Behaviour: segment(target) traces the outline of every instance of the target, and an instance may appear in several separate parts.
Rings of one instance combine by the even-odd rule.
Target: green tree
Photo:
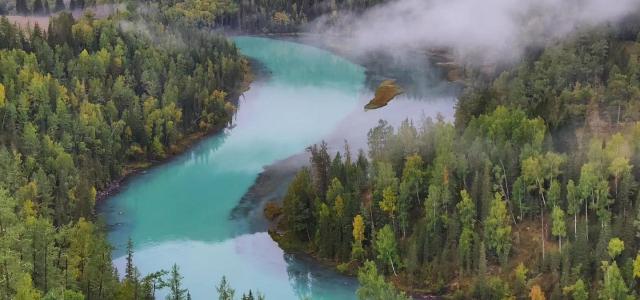
[[[395,228],[395,217],[396,215],[398,198],[393,186],[388,186],[383,190],[383,194],[382,201],[378,203],[380,207],[383,212],[387,213],[388,217],[391,219]]]
[[[22,139],[22,147],[25,154],[30,155],[35,155],[39,148],[39,140],[36,127],[29,121],[23,128]]]
[[[167,300],[186,300],[188,292],[187,289],[182,288],[182,281],[183,277],[179,274],[179,267],[175,263],[170,270],[169,274],[169,278],[165,285],[169,288],[169,293],[166,297]]]
[[[461,199],[460,202],[456,205],[462,230],[459,239],[459,255],[462,265],[466,266],[467,271],[472,267],[472,253],[475,228],[475,216],[477,215],[475,204],[465,189],[460,192]]]
[[[580,212],[583,199],[579,193],[576,186],[574,180],[570,179],[567,184],[566,188],[567,192],[566,198],[568,203],[568,213],[574,216],[574,236],[577,236],[577,219]]]
[[[547,203],[545,196],[545,180],[553,181],[559,173],[560,175],[560,169],[564,161],[564,156],[551,152],[547,152],[544,156],[540,155],[534,155],[527,158],[522,162],[521,170],[523,178],[528,184],[532,185],[533,189],[537,191],[540,197],[540,209],[541,231],[542,254],[544,259],[545,253],[545,248],[544,244],[545,240],[545,236],[544,213],[546,209]]]
[[[358,299],[363,300],[408,300],[409,298],[401,292],[397,291],[393,285],[385,280],[383,276],[378,273],[375,263],[368,261],[358,270],[358,279],[360,286],[356,292]]]
[[[604,272],[604,277],[602,287],[599,292],[599,299],[606,300],[613,299],[618,300],[633,299],[619,269],[616,262],[613,262],[610,266],[608,262],[603,262],[602,268]]]
[[[616,237],[610,240],[608,244],[607,251],[608,254],[611,259],[615,259],[624,249],[624,241]]]
[[[519,294],[522,298],[526,292],[527,280],[527,274],[529,271],[524,265],[521,261],[516,268],[514,273],[515,277],[515,288],[517,295]]]
[[[125,278],[132,281],[136,279],[135,276],[135,272],[136,272],[134,263],[133,262],[133,252],[134,254],[133,246],[133,242],[130,236],[127,242],[127,252],[126,261],[125,274]]]
[[[560,251],[562,251],[562,238],[566,236],[566,229],[565,216],[564,211],[557,205],[553,207],[551,219],[552,217],[552,234],[558,238]]]
[[[314,209],[313,200],[315,198],[311,181],[310,172],[305,168],[298,173],[290,185],[283,201],[283,213],[288,226],[287,227],[294,235],[297,239],[311,241],[311,233],[315,230],[313,226],[314,222],[313,209]]]
[[[15,300],[37,300],[41,298],[41,293],[37,289],[33,287],[31,276],[28,274],[24,273],[20,275],[16,285],[16,291]]]
[[[29,9],[28,9],[26,0],[16,0],[16,10],[18,14],[23,15],[29,14]]]
[[[381,264],[391,266],[393,273],[397,276],[395,265],[398,260],[398,256],[395,235],[393,229],[387,224],[381,229],[377,233],[374,240],[374,247],[377,254],[377,258]]]
[[[406,235],[407,230],[409,226],[409,216],[410,210],[422,200],[421,193],[425,175],[423,169],[423,160],[419,155],[415,154],[407,157],[404,165],[402,177],[400,185],[400,196],[398,208],[399,212],[399,221],[402,232],[404,238]]]
[[[35,0],[33,3],[33,13],[37,15],[41,15],[44,14],[45,10],[44,12],[43,0]]]
[[[55,3],[54,12],[58,12],[63,10],[65,9],[65,5],[63,0],[56,0]]]
[[[221,300],[233,300],[235,294],[235,290],[231,287],[225,276],[223,276],[219,284],[216,288],[216,289],[218,293],[218,299]]]
[[[597,172],[596,165],[592,163],[587,163],[582,166],[580,175],[580,179],[578,187],[580,191],[581,196],[584,200],[585,208],[585,231],[586,237],[588,240],[588,212],[589,202],[594,202],[596,191],[597,186],[599,181],[599,177]]]
[[[511,247],[511,226],[505,202],[501,194],[496,193],[491,205],[490,211],[485,222],[484,230],[488,248],[494,251],[500,259],[503,264],[506,264]]]
[[[566,287],[562,290],[565,295],[571,295],[572,299],[575,300],[587,300],[589,299],[589,295],[588,290],[583,280],[582,279],[578,279],[573,285]]]

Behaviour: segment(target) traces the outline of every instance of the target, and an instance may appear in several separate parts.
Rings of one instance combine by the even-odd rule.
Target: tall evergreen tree
[[[65,8],[64,0],[55,0],[55,3],[54,12],[58,12],[64,10]]]
[[[219,284],[216,288],[216,289],[218,293],[218,299],[221,300],[232,300],[234,299],[235,291],[230,285],[225,276],[223,276]]]
[[[16,0],[16,10],[18,14],[23,15],[29,14],[29,11],[26,0]]]
[[[45,13],[45,9],[43,4],[43,0],[35,0],[33,3],[33,13],[37,15],[42,15]]]
[[[169,300],[186,300],[187,298],[188,291],[182,287],[182,281],[183,277],[179,274],[179,267],[175,264],[174,264],[169,274],[169,279],[166,284],[169,289],[169,293],[166,298]]]

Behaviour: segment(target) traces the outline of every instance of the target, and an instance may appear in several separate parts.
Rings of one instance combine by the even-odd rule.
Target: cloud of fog
[[[311,31],[333,34],[348,38],[347,46],[356,51],[371,51],[401,49],[447,48],[452,49],[458,58],[478,63],[488,63],[512,61],[520,57],[526,47],[543,45],[558,38],[564,37],[581,28],[616,22],[631,13],[640,10],[640,0],[396,0],[372,8],[358,16],[342,16],[337,19],[330,17],[321,18],[311,27]]]

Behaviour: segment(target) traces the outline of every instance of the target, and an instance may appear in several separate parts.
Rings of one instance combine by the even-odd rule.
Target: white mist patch
[[[259,291],[266,295],[268,299],[298,299],[312,296],[316,299],[352,299],[355,294],[353,280],[345,277],[336,277],[337,285],[331,290],[324,290],[322,284],[318,279],[324,275],[322,270],[311,269],[304,265],[287,259],[286,255],[270,237],[267,233],[248,234],[217,243],[187,240],[169,241],[137,249],[134,255],[134,262],[143,275],[161,269],[170,270],[174,262],[179,266],[181,274],[187,274],[182,282],[193,299],[213,299],[217,297],[216,287],[224,275],[236,291],[236,299],[251,289],[254,294]],[[120,274],[124,274],[126,263],[126,255],[113,260]],[[165,289],[156,292],[156,299],[164,299],[169,290]],[[195,260],[195,256],[204,259]]]
[[[519,58],[526,47],[542,45],[582,28],[615,22],[640,9],[640,0],[485,0],[397,0],[373,7],[358,17],[348,16],[336,21],[330,17],[321,18],[313,25],[311,30],[319,32],[332,33],[349,37],[349,46],[356,50],[363,52],[400,49],[443,48],[452,48],[458,57],[476,63],[491,63],[509,61]]]

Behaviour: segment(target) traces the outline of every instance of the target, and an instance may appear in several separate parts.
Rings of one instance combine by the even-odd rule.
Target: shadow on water
[[[206,164],[210,160],[212,155],[225,141],[230,133],[230,129],[226,129],[211,138],[204,139],[196,143],[188,150],[183,153],[173,157],[167,161],[144,170],[137,173],[133,176],[127,177],[118,189],[118,193],[107,200],[99,202],[97,210],[106,221],[107,228],[110,233],[110,238],[111,244],[114,248],[113,255],[115,257],[124,255],[126,251],[127,240],[134,235],[132,234],[136,229],[136,224],[135,215],[131,214],[125,214],[120,203],[116,200],[120,195],[129,193],[131,189],[135,189],[146,182],[151,181],[160,173],[173,169],[177,166],[184,165]],[[174,236],[159,237],[168,239]]]
[[[454,105],[462,86],[445,80],[443,71],[435,66],[427,56],[416,52],[399,54],[394,56],[388,53],[377,53],[362,55],[341,51],[341,55],[364,66],[366,75],[363,90],[359,91],[358,105],[343,118],[329,134],[314,142],[318,143],[325,139],[332,153],[343,150],[346,141],[349,145],[354,157],[358,150],[367,148],[366,136],[369,129],[377,125],[377,120],[384,119],[395,127],[407,118],[417,122],[424,118],[434,118],[441,116],[448,120],[453,120]],[[251,187],[231,212],[230,220],[247,220],[250,232],[262,232],[270,225],[263,215],[264,206],[269,202],[281,203],[288,186],[300,168],[308,165],[309,155],[305,152],[300,152],[285,159],[275,162],[264,168]],[[378,84],[386,79],[395,79],[405,92],[395,99],[387,106],[376,110],[364,111],[363,107],[371,99]],[[290,37],[282,37],[286,41],[312,45],[319,48],[332,49],[318,40],[312,40],[307,37],[299,39]]]
[[[237,290],[259,289],[271,299],[296,299],[301,295],[310,293],[313,299],[353,299],[357,285],[354,280],[295,256],[286,255],[264,231],[255,229],[247,217],[229,219],[231,213],[254,183],[265,166],[281,160],[280,166],[287,166],[286,161],[295,167],[278,169],[285,174],[307,160],[305,157],[295,158],[306,146],[334,133],[338,124],[361,104],[359,94],[365,80],[364,69],[330,53],[309,46],[257,38],[237,38],[237,42],[244,53],[264,65],[266,77],[259,77],[239,101],[239,108],[234,118],[234,125],[223,133],[206,139],[184,154],[165,164],[153,168],[127,182],[120,192],[104,202],[101,212],[111,226],[109,238],[116,248],[114,263],[121,271],[125,263],[123,244],[131,237],[135,246],[134,261],[143,274],[161,269],[169,269],[174,262],[180,266],[185,287],[189,289],[194,299],[206,299],[215,294],[215,285],[224,274]],[[259,193],[277,195],[282,193],[282,189],[266,190]],[[255,209],[248,209],[244,214],[252,212],[259,216]],[[162,298],[165,292],[161,292],[157,295]],[[282,176],[272,178],[279,181]]]

